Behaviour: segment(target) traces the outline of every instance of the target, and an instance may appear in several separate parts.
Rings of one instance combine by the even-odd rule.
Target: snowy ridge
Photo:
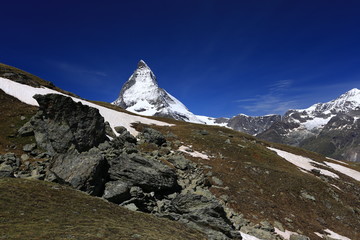
[[[329,102],[323,103],[318,103],[313,105],[308,108],[304,109],[294,109],[289,111],[288,116],[288,120],[292,122],[298,123],[304,128],[310,131],[325,126],[329,122],[331,118],[335,116],[339,113],[345,113],[347,114],[357,109],[360,110],[360,89],[354,88],[343,94],[337,98]],[[295,114],[298,114],[302,120],[295,118],[290,117]]]
[[[178,100],[163,89],[159,87],[156,78],[154,74],[145,62],[142,59],[138,64],[137,68],[127,81],[123,86],[118,97],[112,104],[119,106],[129,111],[147,116],[163,116],[194,123],[204,123],[187,109],[185,105]]]
[[[313,105],[308,108],[304,109],[298,109],[295,111],[304,111],[308,113],[309,114],[316,114],[316,112],[322,112],[329,113],[333,111],[338,112],[346,112],[352,110],[353,110],[358,107],[360,107],[360,90],[356,88],[354,88],[341,95],[337,98],[331,101],[324,103],[318,103]]]
[[[132,128],[131,124],[137,122],[141,122],[147,124],[153,124],[163,126],[168,126],[172,125],[164,122],[149,119],[138,116],[136,116],[106,108],[84,100],[79,99],[74,97],[68,96],[72,98],[76,102],[80,102],[85,105],[98,109],[100,113],[113,129],[117,126],[123,126],[129,130],[131,134],[136,135],[138,132],[133,128]],[[35,88],[27,85],[21,84],[5,78],[0,78],[0,88],[7,94],[12,96],[29,105],[38,106],[37,101],[33,97],[34,95],[39,94],[44,95],[52,93],[57,94],[66,95],[57,91],[43,87],[44,88]],[[116,131],[113,132],[116,133]]]

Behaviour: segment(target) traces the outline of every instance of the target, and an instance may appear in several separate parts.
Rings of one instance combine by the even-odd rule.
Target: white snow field
[[[358,181],[360,181],[360,172],[357,171],[341,165],[329,162],[325,162],[326,164],[337,171],[342,173],[343,174],[348,176]]]
[[[332,239],[337,240],[351,240],[350,238],[343,236],[332,231],[328,229],[323,230],[328,234],[323,234],[316,232],[314,233],[318,236],[322,238],[329,237]]]
[[[313,169],[316,169],[320,171],[320,174],[326,175],[335,178],[339,178],[339,175],[330,171],[321,168],[321,166],[327,167],[333,169],[333,170],[348,176],[358,181],[360,181],[360,172],[347,167],[343,166],[339,164],[333,163],[326,161],[323,162],[325,163],[320,163],[305,157],[297,155],[284,151],[274,148],[269,147],[267,148],[273,151],[274,151],[280,156],[286,160],[297,166],[302,170],[309,172]],[[345,164],[347,163],[342,163]]]
[[[0,77],[0,88],[7,94],[12,96],[29,105],[38,106],[37,101],[33,97],[34,95],[39,94],[44,95],[52,93],[64,95],[72,98],[76,102],[80,102],[85,105],[98,109],[100,113],[113,129],[117,126],[124,126],[132,135],[137,135],[138,133],[131,125],[132,123],[139,122],[146,124],[152,124],[162,126],[171,126],[171,124],[138,116],[131,115],[126,113],[120,112],[104,107],[95,104],[90,102],[66,95],[57,91],[43,87],[41,88],[37,88],[15,82],[5,78]]]
[[[306,171],[309,172],[313,169],[319,170],[320,174],[335,178],[339,178],[340,177],[336,174],[330,171],[318,167],[315,165],[320,165],[327,166],[323,164],[310,159],[302,156],[297,155],[281,150],[274,148],[269,147],[267,148],[273,151],[274,151],[281,157],[300,168],[301,169]]]

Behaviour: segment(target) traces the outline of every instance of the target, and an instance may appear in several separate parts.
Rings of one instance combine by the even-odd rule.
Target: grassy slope
[[[195,151],[205,152],[210,156],[215,156],[209,160],[193,158],[193,160],[211,170],[213,176],[217,177],[223,181],[223,186],[212,187],[211,191],[219,197],[223,195],[229,196],[228,205],[255,223],[264,220],[281,222],[287,230],[295,231],[300,230],[313,239],[319,239],[314,233],[328,228],[336,232],[355,239],[360,239],[360,183],[344,175],[339,174],[344,181],[338,181],[331,179],[324,181],[314,175],[301,172],[297,167],[286,161],[265,147],[272,146],[296,154],[306,156],[317,161],[331,161],[318,154],[301,149],[284,145],[274,144],[259,140],[249,135],[224,128],[218,127],[176,122],[176,126],[172,127],[154,127],[164,133],[171,132],[178,136],[178,139],[186,145],[191,145]],[[300,199],[300,192],[303,190],[315,197],[316,201]],[[198,134],[200,130],[205,130],[210,134],[206,135]],[[360,171],[358,164],[348,166]],[[331,184],[338,186],[341,190],[334,188]],[[231,144],[224,142],[230,138]],[[288,217],[292,222],[284,220]],[[168,122],[175,123],[170,119]],[[138,125],[139,129],[144,126]]]
[[[33,137],[20,138],[15,136],[18,129],[28,121],[31,117],[36,112],[37,108],[25,104],[21,102],[17,99],[6,94],[1,90],[0,91],[0,147],[0,154],[7,152],[13,152],[18,154],[22,153],[22,148],[25,143],[35,142]],[[21,116],[25,117],[25,119],[21,121]]]
[[[134,212],[107,202],[99,198],[92,197],[80,192],[61,185],[53,184],[42,181],[15,179],[0,179],[0,239],[30,239],[34,240],[51,239],[57,240],[74,239],[84,240],[131,239],[205,239],[203,235],[194,230],[189,229],[182,224],[168,220],[158,218],[148,214]]]

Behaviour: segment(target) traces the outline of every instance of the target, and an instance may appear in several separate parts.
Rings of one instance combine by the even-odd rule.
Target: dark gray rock
[[[13,177],[14,177],[14,169],[13,167],[9,165],[4,162],[0,164],[0,178]]]
[[[206,130],[202,130],[204,129],[200,130],[199,129],[199,134],[203,135],[204,136],[209,135],[209,132]]]
[[[176,191],[178,188],[177,181],[177,177],[175,171],[163,163],[159,161],[153,159],[145,158],[135,154],[128,155],[126,154],[122,154],[116,158],[115,158],[110,161],[109,175],[111,180],[119,180],[127,182],[140,187],[147,192],[156,191]]]
[[[19,167],[20,165],[20,159],[13,153],[7,153],[1,156],[0,154],[0,163],[2,162],[10,166],[15,169]]]
[[[28,144],[24,145],[23,150],[25,152],[29,152],[33,151],[36,147],[37,146],[36,143],[30,143],[32,144]]]
[[[106,135],[111,136],[109,137],[115,138],[116,136],[116,135],[110,125],[109,122],[106,121],[104,124],[105,124],[105,129]]]
[[[67,152],[72,146],[80,152],[86,151],[95,146],[103,142],[107,139],[106,137],[104,120],[97,109],[84,105],[79,102],[75,102],[69,97],[56,94],[50,94],[46,95],[35,95],[34,98],[39,102],[39,110],[35,116],[30,121],[31,125],[33,126],[36,140],[40,147],[47,150],[51,154]]]
[[[163,134],[160,132],[154,129],[150,128],[145,128],[141,133],[140,135],[139,133],[139,138],[143,139],[145,141],[143,142],[153,143],[159,146],[160,146],[165,143],[166,143],[166,140]]]
[[[121,126],[117,126],[114,128],[117,133],[121,134],[127,131],[127,129],[125,127]]]
[[[56,180],[60,182],[64,182],[70,184],[75,188],[86,192],[92,195],[99,196],[103,192],[105,180],[107,175],[108,165],[106,161],[100,153],[95,151],[84,152],[80,154],[76,151],[66,154],[61,154],[57,155],[52,159],[50,163],[49,172],[47,177],[48,181],[56,176]]]
[[[103,198],[107,199],[107,200],[118,204],[123,202],[131,198],[132,197],[130,194],[130,187],[128,183],[121,181],[110,181],[105,184],[105,190],[103,196]]]
[[[115,149],[123,149],[126,145],[129,149],[130,146],[132,146],[137,143],[137,139],[134,136],[130,134],[130,132],[125,129],[125,130],[121,132],[118,136],[111,140],[110,145]]]
[[[26,122],[18,131],[18,135],[25,137],[26,136],[32,136],[34,135],[34,131],[33,127],[30,122]]]
[[[167,160],[174,165],[177,169],[184,170],[189,169],[189,168],[192,164],[192,162],[184,157],[185,156],[179,155],[172,155],[174,156],[170,156]]]
[[[261,221],[259,225],[260,225],[260,228],[266,231],[270,232],[274,232],[275,230],[274,226],[273,226],[267,221]]]
[[[195,194],[188,193],[186,194],[180,194],[172,200],[173,211],[178,214],[180,214],[180,218],[185,219],[191,222],[196,224],[201,230],[210,236],[213,236],[214,232],[219,232],[227,236],[227,237],[241,239],[240,234],[235,232],[230,221],[227,219],[226,214],[222,206],[218,201],[214,199],[210,199],[204,196]]]
[[[279,238],[274,233],[261,229],[250,226],[244,226],[242,227],[241,228],[241,232],[254,236],[261,239],[272,240],[276,240]]]

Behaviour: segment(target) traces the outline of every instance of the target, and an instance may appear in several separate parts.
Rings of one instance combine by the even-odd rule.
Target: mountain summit
[[[118,97],[112,104],[119,106],[131,112],[138,113],[147,116],[161,116],[189,122],[202,123],[196,116],[187,109],[185,105],[180,102],[180,101],[158,86],[158,83],[154,74],[147,64],[142,60],[140,60],[135,71],[134,72],[123,86]]]

